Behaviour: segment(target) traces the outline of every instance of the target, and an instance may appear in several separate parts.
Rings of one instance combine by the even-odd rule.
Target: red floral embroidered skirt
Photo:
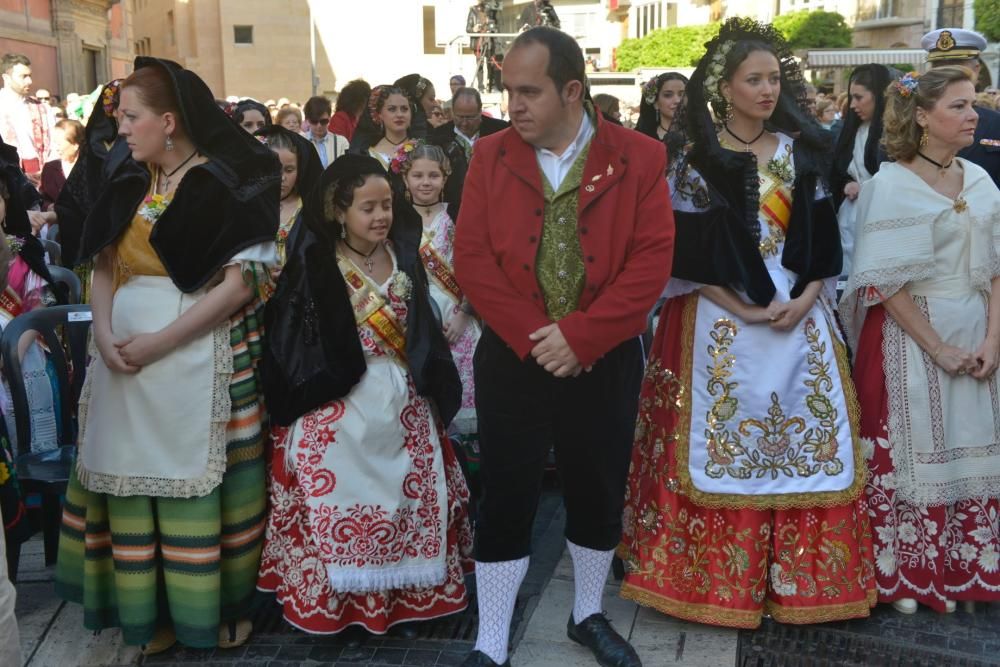
[[[449,440],[439,429],[446,480],[447,494],[446,580],[441,585],[421,588],[414,587],[361,594],[341,593],[331,588],[305,503],[305,491],[286,462],[290,428],[272,427],[270,509],[258,588],[266,592],[275,592],[282,606],[285,620],[304,631],[317,634],[334,634],[356,624],[375,634],[383,634],[392,626],[400,623],[432,619],[462,611],[468,606],[464,575],[472,570],[471,550],[472,542],[466,511],[468,495],[462,472]]]
[[[875,564],[879,599],[882,603],[910,597],[940,612],[945,610],[945,600],[1000,600],[1000,501],[995,497],[968,499],[949,505],[923,507],[911,504],[897,497],[891,483],[894,470],[886,426],[888,422],[888,398],[883,362],[883,326],[887,313],[881,305],[868,311],[859,342],[855,367],[855,381],[862,407],[861,436],[873,442],[874,454],[868,463],[871,474],[866,489],[867,502],[872,518]]]
[[[695,294],[669,300],[663,308],[640,397],[640,411],[624,514],[624,537],[618,553],[626,562],[627,572],[620,595],[676,617],[697,622],[741,628],[756,628],[766,613],[781,622],[805,624],[868,616],[876,598],[868,515],[863,497],[840,506],[782,510],[718,509],[699,506],[679,490],[676,459],[678,411],[674,400],[664,400],[666,385],[677,388],[682,366],[685,303]],[[691,394],[688,386],[675,398],[684,399]]]

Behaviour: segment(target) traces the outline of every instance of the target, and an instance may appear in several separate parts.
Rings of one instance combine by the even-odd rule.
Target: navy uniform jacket
[[[1000,112],[982,108],[977,106],[976,110],[979,116],[973,144],[959,152],[958,156],[966,159],[984,168],[996,184],[1000,188]]]

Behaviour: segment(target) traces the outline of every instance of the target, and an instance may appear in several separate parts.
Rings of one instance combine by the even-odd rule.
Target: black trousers
[[[484,331],[475,353],[474,369],[481,458],[482,491],[475,540],[475,557],[482,562],[512,561],[529,555],[531,532],[541,491],[545,463],[550,447],[554,447],[567,515],[566,539],[582,547],[605,551],[616,548],[621,536],[621,520],[644,362],[638,337],[622,343],[596,363],[592,371],[573,378],[555,378],[531,358],[524,362],[489,328]]]

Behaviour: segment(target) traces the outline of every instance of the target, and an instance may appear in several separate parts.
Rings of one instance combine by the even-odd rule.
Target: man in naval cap
[[[950,65],[956,65],[968,68],[974,73],[974,79],[978,81],[981,65],[979,54],[988,46],[985,37],[974,31],[957,28],[944,28],[928,32],[921,40],[921,47],[928,52],[928,62],[932,68]],[[979,117],[973,144],[959,152],[958,156],[965,158],[983,167],[1000,187],[1000,113],[981,107],[975,107]]]

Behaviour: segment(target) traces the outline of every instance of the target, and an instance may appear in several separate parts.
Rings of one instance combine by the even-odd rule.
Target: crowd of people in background
[[[30,533],[14,455],[77,445],[64,499],[56,572],[57,594],[82,606],[87,629],[120,628],[124,641],[154,655],[178,643],[195,648],[240,647],[254,630],[247,612],[258,594],[274,596],[287,622],[310,634],[343,634],[357,646],[367,633],[416,637],[418,623],[466,609],[468,575],[475,573],[480,631],[464,666],[506,665],[515,600],[530,563],[532,526],[547,466],[559,472],[576,589],[566,632],[605,665],[636,667],[640,657],[602,613],[602,595],[615,556],[625,564],[621,596],[687,621],[755,629],[765,616],[796,625],[866,617],[879,601],[909,615],[922,604],[944,613],[1000,598],[1000,310],[991,294],[1000,287],[1000,90],[976,91],[984,39],[973,31],[941,29],[924,36],[930,69],[921,75],[874,63],[856,68],[836,98],[808,84],[784,39],[772,26],[739,17],[725,22],[691,75],[664,71],[642,84],[637,109],[588,88],[585,56],[571,37],[552,27],[529,28],[516,39],[503,61],[504,107],[493,117],[462,75],[452,76],[446,101],[419,72],[374,86],[360,79],[345,84],[336,99],[219,100],[197,74],[165,59],[139,57],[133,73],[59,109],[46,90],[33,91],[30,60],[14,53],[0,58],[0,285],[0,328],[31,310],[69,302],[50,270],[53,246],[82,279],[93,319],[90,357],[78,402],[77,433],[60,433],[54,372],[40,340],[26,341],[21,368],[31,396],[30,442],[17,442],[7,377],[0,388],[0,507],[10,554]],[[5,564],[0,567],[0,663],[17,663],[13,594]]]

